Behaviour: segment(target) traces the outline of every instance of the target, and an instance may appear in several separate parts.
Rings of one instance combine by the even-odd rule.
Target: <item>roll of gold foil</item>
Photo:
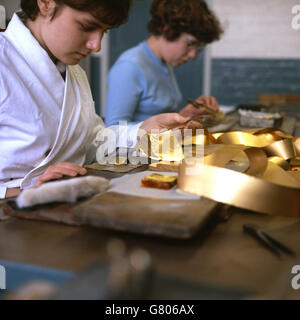
[[[296,138],[295,138],[294,142],[294,146],[298,157],[299,156],[300,158],[300,137]]]
[[[286,171],[277,165],[269,161],[268,164],[267,168],[262,177],[265,180],[271,182],[275,184],[281,185],[289,187],[300,188],[300,182],[291,175],[290,175],[288,171]]]
[[[191,136],[181,141],[182,147],[176,142],[176,147],[167,152],[163,152],[161,145],[171,132],[165,132],[164,135],[150,136],[150,141],[152,153],[147,153],[151,157],[154,153],[157,158],[164,160],[174,159],[179,160],[184,159],[184,153],[181,153],[180,148],[193,150],[192,154],[195,155],[194,148],[198,145],[204,145],[204,159],[195,158],[190,162],[185,154],[186,161],[180,166],[179,173],[178,187],[184,191],[203,196],[231,205],[259,212],[279,215],[300,216],[300,168],[298,159],[300,152],[300,138],[295,138],[281,130],[276,128],[256,129],[249,131],[237,131],[211,134],[205,129],[203,135]],[[229,164],[234,160],[249,161],[249,169],[244,173],[237,172],[223,168]]]
[[[265,152],[261,149],[252,147],[254,148],[246,148],[245,152],[249,160],[249,168],[246,173],[253,176],[260,177],[262,176],[267,168],[268,164],[268,159]]]
[[[293,140],[291,139],[283,139],[285,140],[278,141],[271,144],[265,147],[264,148],[264,149],[268,155],[269,156],[279,156],[285,160],[288,160],[293,158],[296,157],[296,151],[294,147]]]
[[[268,160],[269,161],[279,166],[283,169],[286,170],[290,170],[291,167],[289,163],[282,158],[277,156],[273,156],[275,157],[269,157]]]
[[[178,188],[186,192],[206,197],[210,199],[230,205],[262,213],[298,217],[300,216],[300,188],[287,187],[279,185],[242,173],[237,172],[223,168],[197,163],[192,166],[190,166],[183,162],[179,169]]]

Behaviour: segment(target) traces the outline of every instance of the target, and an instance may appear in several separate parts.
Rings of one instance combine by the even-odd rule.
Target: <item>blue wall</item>
[[[110,58],[111,66],[115,62],[122,52],[136,45],[140,42],[150,36],[147,30],[147,24],[150,19],[149,9],[152,1],[150,0],[141,0],[143,1],[134,2],[133,6],[131,10],[128,22],[120,27],[110,31]]]

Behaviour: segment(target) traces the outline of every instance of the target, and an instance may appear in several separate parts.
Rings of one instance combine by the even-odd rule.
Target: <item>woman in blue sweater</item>
[[[211,11],[203,0],[154,0],[151,7],[152,18],[148,25],[148,29],[151,34],[150,38],[144,41],[137,46],[126,51],[120,56],[110,71],[108,78],[108,91],[105,122],[107,126],[118,124],[121,121],[126,121],[132,124],[140,122],[156,114],[174,112],[179,112],[182,116],[191,117],[205,113],[205,108],[196,109],[190,103],[180,110],[182,96],[174,74],[173,68],[181,65],[196,57],[200,48],[220,38],[222,31],[219,21]],[[214,109],[218,109],[218,104],[215,98],[200,96],[197,100],[200,105],[204,103]]]

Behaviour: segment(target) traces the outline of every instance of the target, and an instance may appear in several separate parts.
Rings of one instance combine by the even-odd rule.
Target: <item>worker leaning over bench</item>
[[[125,23],[132,0],[21,0],[21,12],[15,13],[5,32],[0,34],[0,195],[0,199],[16,195],[23,189],[37,186],[47,181],[61,178],[65,176],[73,176],[85,174],[84,164],[94,161],[97,147],[96,137],[105,127],[101,118],[96,115],[90,88],[85,72],[77,64],[91,53],[101,50],[101,40],[105,31]],[[135,143],[140,132],[155,129],[168,129],[185,126],[189,119],[174,113],[169,113],[152,117],[136,125],[129,126],[126,142]],[[198,122],[192,126],[201,126]]]

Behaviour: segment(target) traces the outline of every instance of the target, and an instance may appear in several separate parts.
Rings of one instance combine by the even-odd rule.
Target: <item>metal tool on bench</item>
[[[243,228],[244,232],[248,233],[249,234],[257,240],[279,258],[281,259],[282,257],[282,253],[284,253],[291,256],[295,256],[296,254],[295,252],[277,240],[272,237],[267,233],[258,227],[252,224],[244,224]]]

